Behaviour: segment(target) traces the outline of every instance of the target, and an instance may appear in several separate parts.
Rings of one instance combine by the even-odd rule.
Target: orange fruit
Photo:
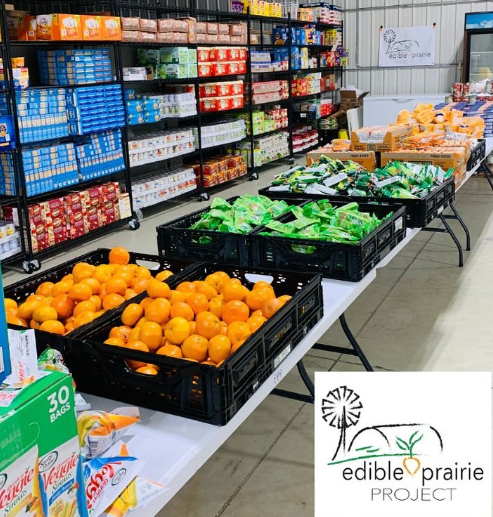
[[[246,322],[249,326],[252,333],[256,331],[259,327],[263,325],[263,323],[268,320],[263,316],[251,316]]]
[[[122,340],[126,343],[128,340],[130,333],[132,329],[128,326],[123,325],[121,326],[112,328],[109,335],[110,338],[118,338]]]
[[[190,333],[190,335],[195,334],[196,328],[196,322],[194,321],[189,321]]]
[[[200,364],[206,365],[217,366],[215,362],[209,359],[209,360],[204,361]]]
[[[40,305],[43,306],[50,306],[53,299],[53,297],[45,297],[41,300]]]
[[[252,311],[251,317],[254,317],[263,316],[262,312],[261,310],[257,310],[253,312]]]
[[[123,324],[129,327],[133,327],[144,314],[144,311],[140,305],[135,303],[132,303],[126,307],[121,316],[121,320]]]
[[[42,323],[46,321],[53,320],[57,320],[58,315],[55,309],[51,307],[42,306],[38,306],[33,312],[32,318],[38,323]]]
[[[6,315],[8,315],[12,316],[17,317],[18,309],[13,307],[7,307],[5,311]]]
[[[210,339],[208,349],[208,353],[210,358],[214,363],[218,363],[228,358],[231,353],[232,345],[230,338],[226,336],[220,335],[216,335]]]
[[[113,272],[113,276],[124,276],[129,275],[134,276],[134,271],[135,267],[139,267],[134,264],[130,264],[126,265],[115,265],[114,271]]]
[[[151,273],[149,269],[143,266],[137,266],[137,270],[136,268],[135,273],[136,277],[138,277],[150,279],[151,277]]]
[[[97,295],[100,291],[101,285],[99,281],[94,278],[90,277],[92,278],[87,278],[83,279],[80,283],[84,285],[86,285],[90,287],[93,295]]]
[[[27,301],[29,302],[25,302],[19,306],[17,314],[18,317],[26,320],[30,320],[32,317],[34,310],[41,305],[41,302],[37,301]]]
[[[118,278],[124,280],[126,283],[127,288],[130,288],[132,285],[134,280],[134,276],[132,272],[123,272],[121,273],[117,273],[112,277],[114,278]]]
[[[265,302],[276,297],[273,290],[269,288],[259,288],[251,291],[247,294],[245,302],[252,311],[260,310]]]
[[[76,329],[83,325],[87,324],[94,320],[96,316],[96,314],[92,311],[88,311],[82,313],[74,319],[73,325],[74,329]]]
[[[45,282],[41,284],[40,284],[36,290],[35,294],[47,297],[51,296],[52,290],[54,286],[54,282]]]
[[[236,321],[228,325],[227,337],[231,340],[232,346],[232,352],[236,351],[247,339],[251,333],[250,327],[244,322]]]
[[[73,284],[73,274],[68,274],[64,276],[61,280],[62,281],[71,281]]]
[[[140,327],[149,320],[144,316],[142,317],[141,317],[135,326],[136,328]]]
[[[204,281],[197,281],[193,282],[195,286],[195,292],[197,293],[204,294],[208,300],[210,300],[215,297],[216,297],[218,293],[217,293],[216,289],[211,286],[211,285]]]
[[[178,358],[182,358],[183,354],[181,348],[178,346],[170,344],[166,344],[157,350],[156,354],[161,355]]]
[[[51,296],[56,297],[59,295],[64,294],[68,294],[70,289],[71,288],[73,284],[71,281],[67,280],[63,280],[63,281],[55,283],[54,287],[53,285]]]
[[[208,356],[208,341],[205,337],[195,334],[193,334],[184,341],[182,345],[182,352],[185,358],[192,359],[196,361],[201,362],[206,360]]]
[[[196,333],[208,339],[210,339],[219,334],[220,334],[221,328],[220,320],[212,312],[205,311],[198,314],[196,318]]]
[[[65,335],[65,329],[64,325],[60,321],[54,320],[47,320],[42,323],[39,328],[42,331],[60,335]]]
[[[23,319],[15,316],[7,315],[7,322],[10,324],[25,327],[27,327],[27,322]]]
[[[114,264],[125,265],[129,263],[130,259],[130,254],[125,248],[121,247],[115,247],[110,251],[109,256],[109,260],[110,264]]]
[[[102,284],[101,283],[101,287],[99,295],[102,300],[107,296],[106,287],[106,283]]]
[[[274,291],[274,290],[271,284],[265,281],[257,281],[254,285],[253,290],[263,289],[266,288],[271,290]]]
[[[161,282],[163,282],[173,275],[173,274],[171,271],[167,270],[163,271],[162,271],[156,275],[155,279]]]
[[[106,285],[105,290],[107,294],[115,294],[124,295],[127,289],[127,285],[126,281],[122,278],[118,277],[112,277],[107,281],[105,285]]]
[[[72,271],[74,284],[80,283],[83,279],[91,278],[95,269],[95,267],[89,264],[84,262],[80,262],[74,266]]]
[[[47,298],[44,296],[34,294],[29,296],[28,296],[25,301],[26,302],[41,302],[45,300]]]
[[[171,319],[166,326],[165,333],[165,337],[171,344],[178,345],[182,344],[190,335],[190,327],[188,322],[185,318],[181,317],[176,317]]]
[[[225,287],[231,283],[231,284],[242,285],[240,280],[237,278],[229,278],[228,280],[223,283],[220,289],[220,294],[223,294]]]
[[[164,298],[157,298],[148,304],[145,310],[145,315],[148,320],[161,324],[165,322],[169,318],[171,306],[170,302]]]
[[[228,325],[233,322],[237,321],[241,321],[246,322],[250,315],[250,312],[247,304],[238,300],[233,300],[228,302],[224,305],[222,314],[222,318]]]
[[[288,295],[285,295],[278,297],[278,299],[282,304],[283,305],[288,302],[288,301],[292,299],[292,296]]]
[[[129,288],[128,287],[124,295],[125,300],[129,300],[137,296],[137,294],[136,292]]]
[[[93,273],[93,278],[97,280],[100,284],[104,284],[105,283],[111,278],[112,274],[111,269],[109,265],[103,264],[105,265],[100,265],[96,267]]]
[[[142,276],[136,276],[132,281],[131,286],[133,290],[134,291],[138,294],[139,294],[147,290],[150,279],[146,277]]]
[[[157,375],[158,371],[153,367],[149,365],[147,365],[137,369],[136,372],[147,375]]]
[[[211,274],[206,277],[205,282],[212,286],[218,293],[223,284],[229,280],[229,276],[225,279],[220,273],[216,272]]]
[[[222,295],[214,297],[210,300],[209,307],[209,311],[219,318],[223,317],[222,316],[223,308],[225,304],[225,302]]]
[[[65,329],[66,335],[74,330],[74,326],[73,322],[70,322],[65,325]]]
[[[29,324],[29,328],[37,330],[39,330],[40,326],[39,322],[38,324],[34,319],[32,320],[31,320]]]
[[[132,329],[128,335],[127,342],[135,341],[139,340],[140,336],[140,327],[135,327],[137,328]]]
[[[149,297],[147,297],[140,302],[140,306],[145,310],[148,304],[149,305],[153,300],[153,299]]]
[[[147,289],[148,296],[152,298],[167,298],[170,292],[170,289],[168,285],[155,279],[150,279]]]
[[[149,352],[148,346],[144,342],[137,340],[139,341],[135,341],[129,342],[125,346],[130,349],[140,351]],[[130,368],[136,370],[139,368],[147,366],[147,363],[145,362],[134,360],[128,360],[126,361]]]
[[[283,304],[278,298],[274,298],[265,302],[261,309],[262,311],[262,315],[267,318],[271,317],[281,308]]]
[[[102,300],[99,295],[94,295],[90,297],[88,301],[89,301],[95,305],[96,311],[100,311],[102,307]]]
[[[68,293],[69,296],[73,301],[78,302],[84,301],[89,299],[93,294],[91,289],[89,286],[81,284],[74,284],[70,289]]]
[[[224,287],[222,294],[226,303],[233,300],[237,300],[241,301],[245,300],[245,299],[249,292],[247,288],[239,283],[234,283],[233,281],[229,281]]]
[[[97,312],[97,308],[96,307],[90,300],[85,300],[87,301],[80,302],[75,308],[72,314],[76,317],[83,312],[89,311],[96,312]]]
[[[191,322],[194,318],[194,313],[191,307],[187,303],[181,302],[177,302],[171,306],[170,314],[171,318],[178,317],[182,317]]]
[[[125,346],[125,343],[121,338],[111,337],[104,341],[104,344],[123,347]]]
[[[120,305],[125,302],[125,301],[124,297],[118,294],[114,293],[110,294],[109,294],[104,298],[103,303],[103,309],[106,311],[114,308]]]
[[[139,339],[145,343],[148,346],[149,350],[153,352],[161,346],[162,339],[163,335],[161,326],[154,322],[150,322],[146,321],[140,328]]]
[[[10,298],[5,298],[4,301],[4,305],[5,309],[13,308],[16,309],[18,308],[18,305],[16,301]]]
[[[180,302],[185,302],[189,293],[185,293],[174,290],[171,290],[170,293],[169,298],[168,298],[171,304],[173,305]]]
[[[58,318],[63,319],[70,317],[73,313],[75,306],[75,302],[66,294],[62,294],[57,296],[52,300],[51,305],[56,311],[58,315]]]
[[[192,282],[188,282],[186,281],[179,284],[176,289],[177,291],[185,293],[194,293],[195,291],[195,286]]]
[[[221,326],[220,333],[222,335],[227,335],[228,324],[226,322],[222,321],[220,322]]]
[[[209,303],[206,296],[203,294],[198,293],[194,293],[187,297],[186,302],[192,309],[195,315],[199,314],[200,312],[207,311],[209,307]]]

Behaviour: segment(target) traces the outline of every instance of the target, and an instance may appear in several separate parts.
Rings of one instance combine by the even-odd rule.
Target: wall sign
[[[434,26],[417,26],[413,27],[391,28],[381,28],[380,33],[379,56],[379,67],[404,66],[420,66],[433,65],[435,62],[435,53],[436,31]]]

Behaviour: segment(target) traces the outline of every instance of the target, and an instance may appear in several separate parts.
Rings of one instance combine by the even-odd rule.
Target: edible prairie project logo
[[[317,373],[315,419],[316,441],[315,453],[316,517],[416,517],[466,517],[474,506],[474,517],[491,517],[491,374],[477,374],[475,379],[471,374],[353,373]]]

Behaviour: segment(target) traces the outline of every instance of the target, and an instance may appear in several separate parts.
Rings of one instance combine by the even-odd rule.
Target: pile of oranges
[[[157,280],[151,280],[147,289],[148,296],[140,304],[132,303],[123,311],[121,319],[122,325],[111,329],[109,336],[105,343],[130,349],[158,354],[215,366],[219,366],[247,340],[249,336],[259,328],[283,306],[291,297],[287,295],[276,297],[273,287],[269,283],[262,281],[255,283],[251,291],[237,279],[231,278],[226,272],[219,271],[207,276],[204,281],[184,281],[173,290],[164,282]],[[127,360],[127,365],[137,372],[155,376],[159,370],[158,366],[141,361]]]
[[[153,277],[148,268],[129,263],[131,254],[124,248],[117,247],[110,250],[109,263],[96,266],[83,262],[76,264],[71,273],[57,283],[45,282],[38,286],[36,292],[19,305],[13,299],[5,299],[5,307],[8,323],[40,330],[61,335],[65,335],[75,329],[94,320],[106,311],[114,308],[146,290]],[[159,281],[163,281],[173,274],[169,271],[163,271],[156,276]]]

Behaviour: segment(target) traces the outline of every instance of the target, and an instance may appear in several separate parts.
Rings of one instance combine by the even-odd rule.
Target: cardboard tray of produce
[[[55,347],[63,353],[79,390],[96,395],[222,426],[230,421],[251,396],[289,354],[323,315],[321,275],[313,273],[283,272],[264,272],[258,269],[246,268],[204,263],[198,263],[187,273],[187,280],[203,280],[206,276],[219,270],[224,271],[251,289],[256,281],[263,280],[270,282],[278,296],[291,295],[291,299],[246,340],[237,350],[218,366],[203,364],[188,360],[104,344],[112,327],[121,325],[121,308],[114,312],[111,318],[100,325],[94,325],[86,331],[83,341],[72,343],[66,338],[57,335]],[[155,375],[147,375],[128,368],[127,360],[139,361],[157,366],[160,371]],[[183,279],[172,277],[166,282],[173,290]]]
[[[95,266],[103,264],[109,264],[109,257],[110,249],[100,248],[70,260],[64,263],[5,287],[4,292],[5,298],[11,298],[20,304],[24,302],[28,296],[33,295],[41,284],[45,282],[60,282],[64,276],[71,274],[74,266],[82,261]],[[182,278],[186,271],[192,264],[192,262],[180,259],[169,259],[154,255],[134,252],[130,252],[130,264],[137,264],[149,268],[153,277],[163,270],[171,270],[178,279]],[[83,335],[86,329],[93,324],[98,325],[112,314],[113,308],[91,322],[76,329],[68,334],[73,338]],[[39,338],[49,344],[54,334],[39,331]],[[124,308],[131,303],[141,299],[141,294],[127,301],[117,308]],[[9,324],[10,328],[20,329],[22,328]]]
[[[271,190],[270,186],[259,190],[259,194],[273,199],[286,200],[309,200],[327,199],[331,201],[357,202],[374,203],[381,205],[403,205],[406,209],[406,226],[410,228],[421,228],[425,227],[439,215],[440,215],[449,204],[455,200],[455,190],[454,177],[452,176],[441,185],[435,188],[425,197],[418,199],[408,199],[381,197],[355,197],[344,195],[308,194]]]
[[[285,269],[320,272],[323,277],[356,282],[361,280],[378,263],[400,242],[404,239],[406,232],[406,222],[405,207],[398,205],[381,205],[365,203],[359,203],[359,211],[374,213],[380,219],[392,211],[393,215],[368,235],[356,243],[352,244],[286,237],[260,235],[268,229],[263,227],[255,231],[251,236],[252,252],[254,266],[265,269]],[[294,220],[294,215],[290,212],[276,220],[285,223]],[[347,201],[329,199],[332,205],[340,207],[346,205]],[[328,199],[325,195],[322,199]]]

